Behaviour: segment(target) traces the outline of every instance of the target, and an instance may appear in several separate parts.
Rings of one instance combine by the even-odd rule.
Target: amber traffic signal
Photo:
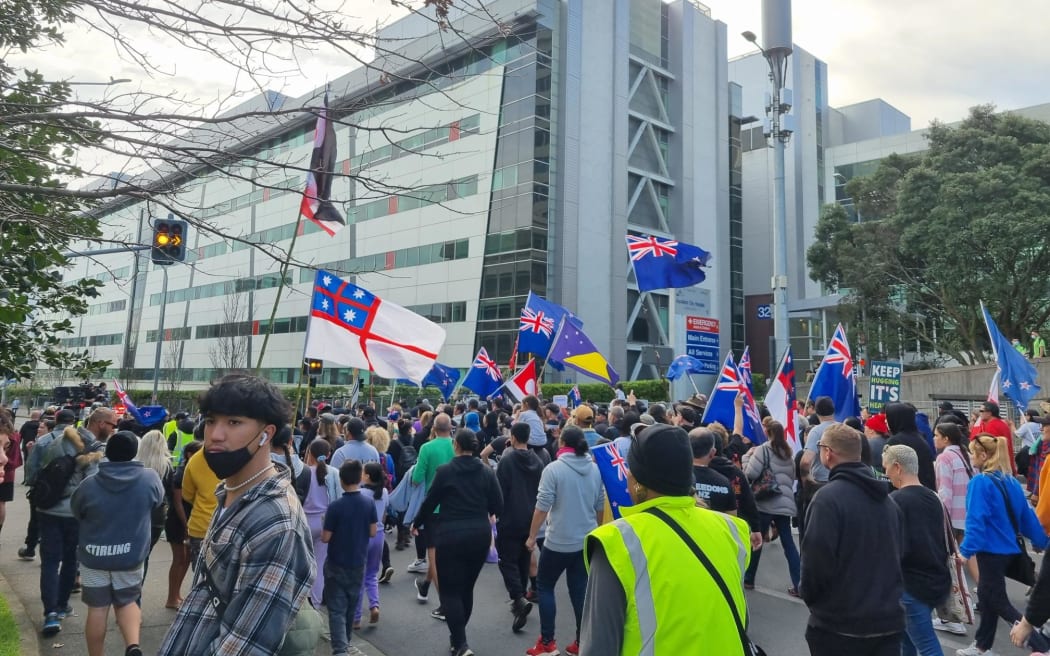
[[[186,221],[174,219],[170,214],[168,219],[155,219],[153,225],[154,229],[152,242],[151,259],[153,263],[165,265],[185,261],[186,251],[186,240],[188,232],[188,225]]]

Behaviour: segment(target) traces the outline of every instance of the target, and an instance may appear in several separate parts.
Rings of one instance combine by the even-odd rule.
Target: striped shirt
[[[972,477],[972,470],[958,446],[948,445],[937,457],[935,463],[937,489],[938,495],[944,504],[948,508],[953,528],[960,529],[965,529],[967,487]]]
[[[271,655],[277,653],[296,614],[305,601],[316,574],[311,534],[287,468],[277,467],[278,473],[253,487],[228,508],[223,509],[226,493],[221,485],[216,493],[220,510],[213,518],[202,548],[201,558],[228,604],[221,624],[210,601],[211,595],[201,567],[197,568],[192,589],[181,605],[158,653],[173,656],[200,654],[223,656]]]

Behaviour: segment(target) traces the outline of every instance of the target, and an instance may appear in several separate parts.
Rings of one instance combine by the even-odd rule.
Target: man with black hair
[[[716,455],[715,443],[717,438],[713,432],[705,428],[696,428],[688,435],[693,457],[694,488],[697,496],[708,509],[735,515],[737,511],[737,500],[729,480],[723,475],[710,467],[710,462]]]
[[[365,418],[350,417],[346,424],[346,431],[350,439],[342,446],[335,450],[331,458],[331,466],[338,469],[345,462],[349,460],[357,460],[364,463],[381,461],[379,454],[375,447],[365,441],[365,433],[367,426]]]
[[[315,613],[306,601],[316,573],[310,529],[292,484],[290,471],[272,466],[268,442],[293,419],[292,407],[274,384],[254,376],[228,374],[200,395],[199,406],[204,419],[204,449],[198,454],[222,482],[216,494],[218,506],[203,543],[193,587],[181,605],[158,653],[163,655],[204,654],[277,653],[286,640],[310,642],[318,637],[289,632],[299,613]],[[213,599],[219,600],[221,611],[213,605]]]
[[[540,479],[544,465],[537,453],[528,447],[529,427],[524,424],[518,424],[511,428],[511,438],[497,466],[497,477],[504,502],[504,512],[498,517],[496,546],[499,556],[499,566],[506,588],[511,600],[512,630],[516,633],[523,629],[533,604],[525,598],[532,553],[525,546],[528,537]]]
[[[819,442],[824,431],[835,422],[835,408],[833,400],[827,396],[820,396],[813,403],[813,413],[810,417],[810,423],[815,425],[807,435],[803,452],[799,461],[799,470],[800,474],[798,500],[799,509],[798,524],[800,541],[804,533],[808,504],[818,489],[828,482],[829,470],[821,463]]]

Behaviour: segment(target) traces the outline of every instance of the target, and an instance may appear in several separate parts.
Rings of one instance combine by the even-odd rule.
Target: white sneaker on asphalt
[[[963,649],[956,650],[956,656],[999,656],[990,649],[986,651],[982,652],[977,648],[975,640],[971,645]]]
[[[417,559],[407,567],[407,572],[412,573],[427,573],[429,565],[427,559]]]
[[[966,635],[966,630],[964,626],[961,622],[945,622],[937,618],[933,618],[932,623],[934,630],[946,632],[956,635]]]

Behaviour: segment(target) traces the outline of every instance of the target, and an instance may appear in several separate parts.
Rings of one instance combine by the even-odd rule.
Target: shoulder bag
[[[768,445],[764,447],[759,447],[764,453],[762,468],[755,480],[750,481],[752,491],[754,496],[757,501],[765,500],[781,494],[781,491],[774,472],[771,467],[771,457],[770,448]]]
[[[322,618],[307,595],[286,632],[284,641],[277,652],[277,656],[305,656],[313,654],[323,632]],[[211,603],[221,624],[228,602],[220,592],[216,583],[213,578],[202,554],[196,563],[203,573],[211,596]]]
[[[989,476],[1002,494],[1005,507],[1012,526],[1020,553],[1013,555],[1005,571],[1005,576],[1028,586],[1033,586],[1036,580],[1035,564],[1028,552],[1023,536],[1019,529],[1018,522],[1008,497],[1005,485],[995,476]]]
[[[943,503],[941,504],[944,523],[944,529],[945,545],[947,553],[947,563],[952,583],[952,589],[945,603],[937,609],[939,615],[942,608],[946,611],[947,617],[940,615],[945,621],[962,622],[973,625],[974,621],[973,608],[967,586],[962,564],[957,559],[958,550],[948,509]]]
[[[670,527],[686,544],[705,568],[720,590],[732,613],[743,649],[744,656],[767,656],[762,648],[752,642],[747,633],[737,608],[726,583],[713,564],[687,532],[664,511],[654,507],[644,511],[657,517]]]

